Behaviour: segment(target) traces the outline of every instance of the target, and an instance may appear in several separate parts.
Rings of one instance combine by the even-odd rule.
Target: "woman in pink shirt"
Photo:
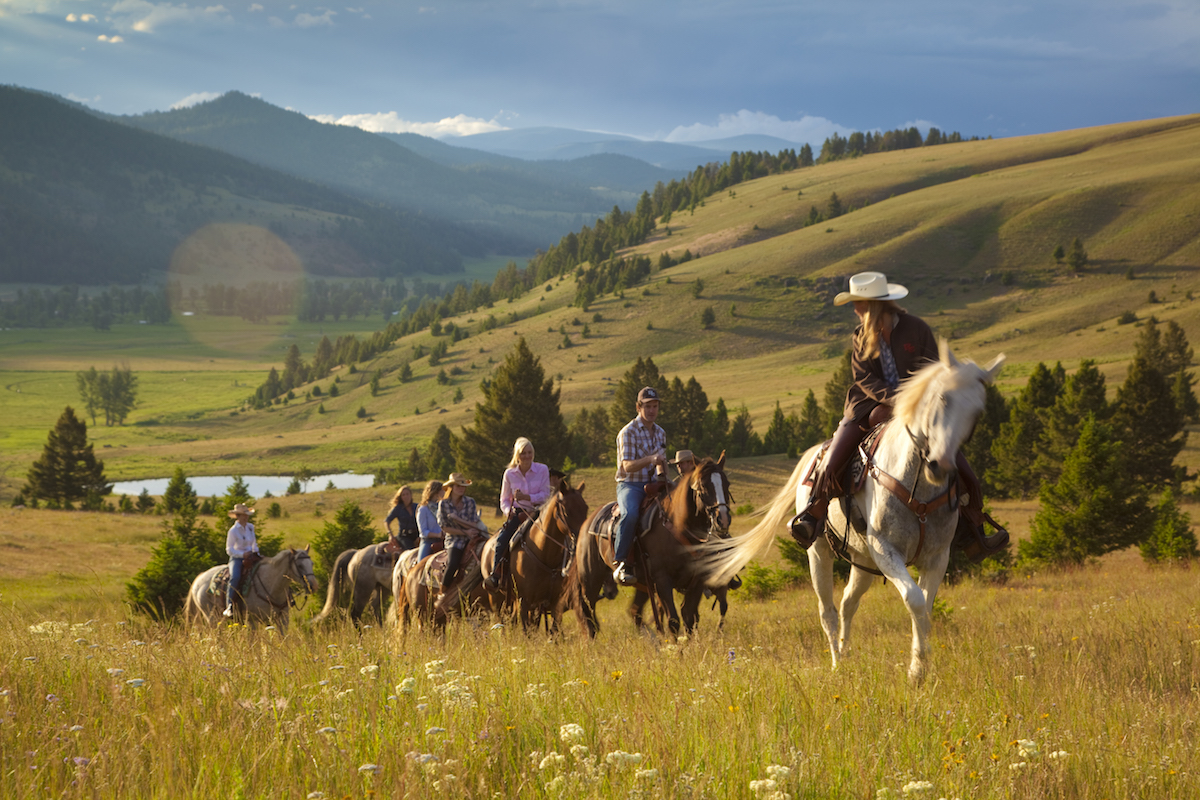
[[[513,455],[503,477],[500,499],[501,508],[508,518],[498,533],[493,569],[485,581],[488,588],[493,590],[498,586],[503,567],[508,555],[510,539],[523,521],[537,517],[538,507],[548,499],[551,493],[549,469],[546,465],[534,461],[534,448],[532,442],[524,437],[519,437],[514,444]]]

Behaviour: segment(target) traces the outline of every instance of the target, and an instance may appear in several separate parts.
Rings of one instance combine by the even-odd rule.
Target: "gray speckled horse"
[[[930,615],[939,585],[945,573],[958,520],[959,500],[950,491],[956,479],[955,456],[973,429],[985,405],[985,384],[992,381],[1004,362],[1001,354],[986,369],[969,361],[959,362],[942,340],[939,360],[914,373],[897,394],[893,418],[883,430],[869,470],[870,476],[854,496],[851,515],[864,527],[861,532],[846,518],[839,503],[830,503],[826,536],[819,537],[808,553],[813,585],[818,598],[822,626],[827,636],[834,668],[850,653],[851,622],[863,595],[877,575],[882,575],[896,588],[912,619],[912,641],[908,677],[914,683],[922,682],[929,668]],[[820,450],[819,446],[806,451],[787,483],[767,508],[761,521],[745,535],[713,544],[710,550],[716,582],[728,577],[766,549],[791,516],[806,507],[810,488],[802,481]],[[853,564],[838,612],[833,599],[833,563],[838,556],[834,548]],[[907,568],[915,565],[920,577],[914,581]]]
[[[289,622],[292,584],[300,584],[306,593],[317,591],[318,585],[308,547],[302,549],[286,549],[272,557],[263,559],[253,570],[250,577],[250,585],[244,597],[245,617],[238,613],[232,620],[252,625],[274,625],[281,630],[286,630]],[[222,615],[227,601],[224,594],[215,594],[209,591],[212,580],[225,565],[217,565],[197,576],[190,587],[184,609],[185,621],[188,625],[202,624],[214,627],[228,620]]]
[[[392,576],[396,559],[386,549],[386,543],[377,543],[361,548],[352,548],[342,552],[335,561],[329,577],[326,602],[322,609],[312,620],[312,624],[320,624],[329,618],[346,600],[345,595],[349,594],[349,616],[356,626],[360,624],[363,613],[369,605],[377,624],[382,624],[387,600],[392,594]]]

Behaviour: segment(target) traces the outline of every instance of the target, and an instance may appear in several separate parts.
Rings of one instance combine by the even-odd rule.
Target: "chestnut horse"
[[[715,537],[727,535],[731,519],[729,482],[724,470],[724,453],[718,460],[705,458],[659,502],[659,508],[653,512],[650,526],[639,534],[631,559],[636,567],[638,582],[631,614],[638,623],[641,618],[640,598],[642,604],[649,596],[657,629],[664,633],[663,614],[673,635],[681,631],[681,617],[674,600],[674,591],[683,591],[682,626],[690,633],[698,621],[698,607],[705,587],[710,582],[708,562],[696,558],[697,547]],[[612,541],[599,535],[595,528],[596,520],[605,518],[605,506],[594,515],[582,530],[568,576],[563,603],[571,605],[591,637],[600,629],[594,605],[600,597],[616,598],[617,590],[613,577]]]
[[[530,526],[519,547],[511,552],[506,576],[496,590],[488,594],[492,611],[503,615],[517,605],[520,618],[526,631],[545,620],[547,632],[556,633],[561,619],[561,600],[565,586],[564,572],[571,547],[588,515],[588,506],[583,497],[584,482],[573,488],[567,480],[562,480],[555,494],[544,504],[538,517]],[[481,559],[485,575],[490,571],[494,562],[496,537],[492,537],[485,545]]]

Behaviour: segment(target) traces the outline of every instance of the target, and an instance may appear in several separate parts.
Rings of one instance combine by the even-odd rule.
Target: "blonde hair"
[[[532,452],[534,449],[532,442],[526,437],[518,437],[514,444],[512,457],[507,468],[517,467],[519,463],[519,455],[528,447]]]
[[[420,505],[428,505],[430,501],[442,491],[443,487],[443,482],[436,480],[432,480],[425,487],[422,494]]]
[[[401,496],[404,491],[407,490],[411,491],[410,486],[406,484],[399,487],[391,501],[391,506],[394,507],[401,503]]]
[[[894,301],[889,300],[883,301],[871,300],[866,302],[868,307],[861,316],[862,322],[860,332],[854,343],[855,349],[862,355],[869,358],[877,357],[880,353],[879,343],[883,326],[889,323],[889,319],[892,314],[903,314],[908,312]]]

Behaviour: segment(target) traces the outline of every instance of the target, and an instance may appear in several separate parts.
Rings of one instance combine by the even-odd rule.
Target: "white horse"
[[[985,405],[985,383],[992,382],[1004,361],[1002,354],[984,369],[969,361],[958,362],[944,340],[939,343],[940,359],[910,376],[897,395],[893,418],[883,431],[872,460],[869,479],[852,500],[862,533],[846,518],[837,499],[829,504],[828,525],[832,532],[819,538],[808,551],[812,583],[818,599],[822,627],[827,635],[834,669],[850,652],[851,621],[875,574],[891,581],[911,615],[913,635],[908,677],[915,684],[923,680],[929,667],[930,616],[940,582],[944,577],[958,520],[958,505],[966,499],[955,497],[955,455],[970,434]],[[805,453],[785,486],[768,505],[760,522],[745,535],[713,544],[711,585],[722,585],[749,561],[769,547],[781,525],[807,505],[810,489],[803,481],[820,450],[818,445]],[[833,599],[833,565],[836,558],[835,547],[852,565],[848,584],[844,590],[839,615]],[[915,565],[920,577],[914,581],[906,567]]]
[[[292,583],[299,583],[306,593],[317,592],[318,585],[308,547],[302,549],[287,549],[260,562],[251,576],[250,587],[244,598],[248,625],[274,625],[282,631],[288,627]],[[217,565],[200,574],[191,584],[184,609],[185,623],[189,625],[202,623],[212,627],[228,619],[222,615],[227,602],[224,594],[214,594],[208,590],[213,578],[225,565]]]

